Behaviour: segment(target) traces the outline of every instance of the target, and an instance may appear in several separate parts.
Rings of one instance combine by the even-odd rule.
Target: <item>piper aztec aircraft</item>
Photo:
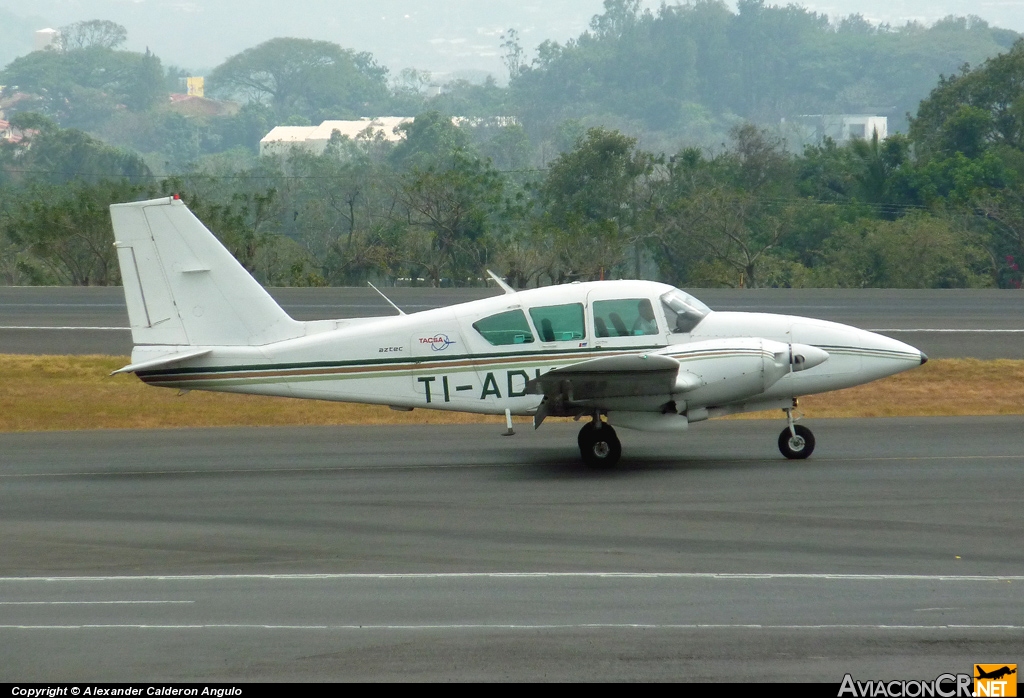
[[[512,415],[531,415],[536,429],[549,416],[586,419],[577,439],[584,463],[593,466],[614,466],[622,452],[614,427],[653,431],[685,431],[692,422],[740,412],[782,408],[788,420],[777,441],[783,456],[806,459],[816,445],[811,431],[793,419],[798,397],[863,384],[925,363],[927,356],[907,344],[851,326],[807,318],[763,313],[715,312],[682,290],[650,281],[602,281],[516,291],[494,276],[505,295],[411,314],[382,317],[300,322],[291,318],[177,197],[111,205],[111,215],[134,344],[131,363],[114,373],[134,372],[143,382],[156,386],[388,405],[401,410],[421,408],[503,415],[512,434]]]

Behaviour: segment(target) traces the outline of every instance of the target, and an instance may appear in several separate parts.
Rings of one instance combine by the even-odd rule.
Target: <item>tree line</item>
[[[318,124],[323,120],[393,115],[408,116],[431,111],[466,117],[514,116],[527,136],[522,155],[531,166],[543,166],[573,145],[581,130],[596,126],[621,130],[655,152],[673,152],[685,145],[719,147],[733,128],[748,121],[778,131],[781,121],[811,114],[870,113],[888,115],[892,130],[906,131],[906,120],[940,77],[1007,51],[1020,36],[1015,32],[990,26],[978,17],[949,17],[928,27],[912,22],[902,26],[874,25],[858,15],[834,18],[795,5],[769,6],[762,0],[741,0],[734,11],[721,0],[699,0],[643,11],[638,0],[605,0],[603,12],[594,17],[588,30],[563,44],[547,40],[531,50],[523,46],[514,27],[499,40],[508,72],[509,85],[452,80],[439,87],[428,72],[408,68],[393,74],[371,55],[322,40],[274,38],[232,56],[206,74],[207,95],[225,101],[221,104],[170,102],[168,94],[184,92],[185,68],[164,65],[157,55],[122,50],[127,32],[114,22],[94,20],[63,27],[54,48],[21,56],[0,70],[1,99],[7,114],[34,110],[64,127],[84,130],[111,144],[135,150],[160,174],[176,174],[216,153],[255,153],[260,140],[273,126]]]
[[[539,163],[529,124],[456,126],[450,116],[472,110],[421,110],[396,144],[369,135],[351,140],[336,135],[321,156],[299,151],[280,157],[258,157],[246,148],[196,156],[197,132],[184,129],[173,141],[182,152],[179,165],[166,172],[135,150],[113,146],[93,130],[68,124],[83,115],[72,82],[59,97],[48,91],[10,119],[25,139],[0,146],[0,280],[4,283],[118,284],[106,207],[111,203],[179,193],[247,268],[265,283],[283,285],[359,284],[366,280],[437,285],[480,285],[489,267],[520,287],[582,279],[625,277],[657,278],[683,286],[1020,287],[1024,230],[1024,44],[1020,41],[973,69],[966,66],[941,78],[908,120],[908,133],[837,144],[827,139],[795,153],[775,129],[738,119],[719,148],[683,147],[658,152],[622,130],[569,119],[555,130],[559,144]],[[229,119],[259,123],[254,114],[325,109],[322,93],[286,70],[274,75],[256,51],[230,59],[210,76],[215,89],[252,93],[254,100]],[[400,90],[381,87],[386,73],[368,57],[342,51],[318,69],[354,106],[394,98]],[[138,54],[89,94],[93,103],[116,99],[118,119],[140,119],[148,93],[135,80],[152,69],[154,57]],[[595,38],[658,19],[611,0],[595,23]],[[513,35],[506,35],[512,86],[478,86],[465,94],[513,93],[544,66],[525,67]],[[117,52],[115,31],[102,46],[83,32],[83,47],[51,52],[58,63],[74,52]],[[304,54],[285,51],[278,58],[302,61]],[[715,3],[696,3],[684,11],[708,10]],[[479,113],[503,113],[491,105]]]

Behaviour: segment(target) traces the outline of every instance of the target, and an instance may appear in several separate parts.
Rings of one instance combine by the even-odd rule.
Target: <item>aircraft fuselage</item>
[[[137,372],[143,381],[158,386],[392,405],[397,408],[422,408],[496,414],[534,415],[543,396],[529,392],[527,383],[551,370],[602,357],[645,353],[676,358],[684,368],[691,366],[704,384],[689,387],[685,401],[690,421],[732,412],[783,406],[799,396],[845,388],[897,373],[924,362],[920,351],[891,338],[833,322],[767,313],[707,312],[690,331],[676,332],[659,298],[673,287],[653,282],[617,281],[581,283],[524,291],[418,313],[366,319],[306,322],[306,336],[257,346],[213,346],[209,354],[182,367]],[[658,329],[617,331],[601,318],[602,308],[627,309],[648,300]],[[813,346],[827,353],[827,360],[804,370],[779,369],[770,356],[780,348],[770,343]],[[528,321],[509,342],[497,345],[474,325],[485,319],[515,314],[518,309]],[[556,334],[536,321],[546,309],[581,306],[582,327]],[[623,396],[612,411],[649,411],[673,399],[671,390],[664,395]],[[133,364],[168,353],[168,347],[138,345],[133,354]],[[765,340],[757,347],[742,339]],[[617,325],[618,312],[608,313]]]

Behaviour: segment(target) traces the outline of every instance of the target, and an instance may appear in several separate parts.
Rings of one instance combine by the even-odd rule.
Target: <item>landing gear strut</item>
[[[815,446],[815,440],[812,431],[804,426],[794,424],[793,409],[797,406],[794,400],[794,407],[786,410],[788,426],[779,434],[778,446],[781,453],[788,459],[806,459],[812,454]]]
[[[586,465],[592,468],[611,468],[617,463],[621,455],[621,444],[615,433],[614,429],[609,424],[602,422],[598,415],[595,420],[584,425],[579,432],[578,441],[582,459]]]

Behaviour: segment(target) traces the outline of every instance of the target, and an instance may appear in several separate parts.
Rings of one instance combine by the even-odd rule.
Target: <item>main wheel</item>
[[[787,426],[779,435],[778,446],[781,453],[788,459],[807,459],[812,453],[815,446],[815,440],[812,431],[803,425],[794,425],[795,436]]]
[[[579,432],[578,441],[583,462],[588,466],[594,468],[611,468],[618,462],[621,456],[621,445],[614,430],[610,425],[602,423],[599,428],[592,422],[585,425]]]

